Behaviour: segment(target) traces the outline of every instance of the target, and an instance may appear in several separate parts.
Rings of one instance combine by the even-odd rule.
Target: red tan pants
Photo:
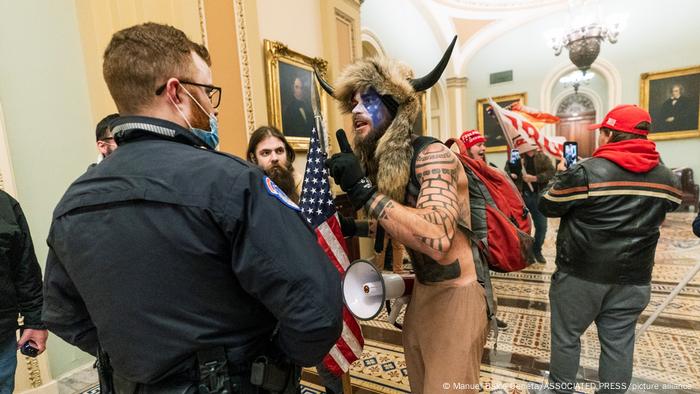
[[[460,287],[449,287],[421,284],[416,282],[411,300],[404,320],[403,341],[408,374],[412,394],[453,393],[477,393],[480,373],[480,363],[488,332],[485,297],[483,288],[476,282]]]

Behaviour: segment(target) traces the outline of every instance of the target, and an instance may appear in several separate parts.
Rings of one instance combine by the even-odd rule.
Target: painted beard
[[[274,165],[267,170],[266,173],[272,180],[290,199],[296,203],[299,201],[299,196],[296,189],[295,180],[293,174],[293,168],[290,163],[286,168],[279,165]]]

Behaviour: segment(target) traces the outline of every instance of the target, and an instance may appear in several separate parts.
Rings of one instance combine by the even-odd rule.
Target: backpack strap
[[[417,157],[427,146],[436,143],[442,143],[440,140],[433,137],[427,136],[418,136],[412,141],[413,151],[413,156],[411,162],[410,170],[411,172],[409,182],[407,186],[407,194],[413,196],[418,196],[420,189],[420,184],[415,174],[415,169]]]

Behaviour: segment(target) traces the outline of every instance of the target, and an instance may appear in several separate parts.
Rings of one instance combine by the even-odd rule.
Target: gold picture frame
[[[656,72],[644,73],[640,75],[640,106],[649,112],[652,118],[652,129],[648,137],[653,140],[667,140],[700,137],[700,65],[691,67]],[[680,97],[674,98],[676,87]]]
[[[285,44],[276,41],[264,40],[264,46],[266,66],[266,86],[268,102],[268,118],[271,125],[279,129],[286,137],[292,148],[296,151],[308,151],[310,136],[316,108],[326,120],[327,111],[326,107],[327,95],[320,86],[313,73],[315,67],[325,76],[328,62],[320,58],[313,58],[289,49]],[[297,95],[297,83],[301,86],[300,96]]]
[[[477,99],[476,107],[477,119],[477,128],[486,138],[486,152],[501,152],[506,151],[508,146],[506,138],[497,120],[487,115],[487,110],[489,106],[489,98]],[[513,94],[494,97],[493,100],[502,107],[504,107],[520,100],[523,106],[527,104],[527,92]]]

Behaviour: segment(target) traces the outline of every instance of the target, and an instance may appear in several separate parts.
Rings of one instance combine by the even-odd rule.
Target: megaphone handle
[[[377,223],[375,240],[374,249],[377,254],[381,253],[383,251],[384,237],[384,232],[383,227],[382,227]]]
[[[410,298],[408,295],[403,297],[397,298],[392,307],[390,313],[388,317],[388,322],[396,326],[396,321],[403,307],[403,306],[407,304]]]

